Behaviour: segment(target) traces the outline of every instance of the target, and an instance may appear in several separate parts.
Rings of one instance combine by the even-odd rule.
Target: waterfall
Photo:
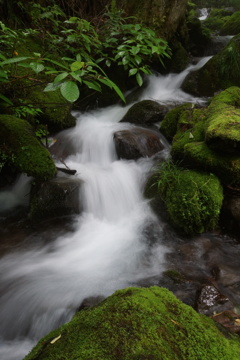
[[[74,150],[65,161],[68,167],[77,170],[76,177],[83,180],[79,197],[83,207],[81,215],[75,218],[74,231],[63,234],[48,242],[36,244],[37,236],[33,242],[32,248],[21,247],[2,257],[0,267],[1,292],[0,297],[0,339],[1,345],[0,358],[6,360],[20,360],[42,336],[63,323],[70,320],[84,299],[91,296],[108,296],[118,289],[136,285],[139,280],[161,274],[164,268],[164,257],[168,249],[162,244],[163,226],[152,212],[147,200],[141,195],[146,176],[152,165],[152,159],[141,159],[137,161],[118,160],[116,154],[113,141],[113,132],[129,128],[130,124],[118,123],[129,107],[116,106],[85,113],[75,113],[77,124],[75,128],[65,131],[62,135]],[[206,59],[200,64],[191,66],[182,73],[163,76],[151,76],[147,87],[141,99],[153,98],[163,103],[174,102],[200,102],[204,100],[194,98],[180,90],[181,83],[189,72],[202,65]],[[157,240],[150,247],[147,228],[149,227]]]

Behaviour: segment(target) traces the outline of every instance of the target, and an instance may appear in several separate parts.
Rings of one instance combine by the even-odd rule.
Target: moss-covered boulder
[[[240,94],[240,88],[236,87],[232,87],[214,97],[211,102],[206,113],[206,118],[205,141],[208,146],[212,149],[215,149],[225,153],[234,153],[239,152],[240,157]]]
[[[191,360],[223,360],[238,359],[240,355],[240,343],[238,338],[232,335],[227,338],[218,330],[213,320],[197,313],[190,307],[180,302],[169,290],[155,286],[148,289],[142,288],[129,288],[118,291],[97,306],[77,313],[69,323],[52,332],[40,341],[37,345],[24,360],[73,360],[77,359],[86,360]]]
[[[187,92],[197,96],[212,96],[218,91],[226,89],[232,86],[240,86],[240,35],[237,35],[231,40],[225,48],[216,55],[211,58],[202,68],[194,72],[189,73],[182,85],[182,89]]]
[[[221,30],[220,31],[220,35],[236,35],[240,33],[240,11],[236,11],[238,12],[233,13],[224,24]]]
[[[127,112],[121,120],[120,122],[127,122],[135,124],[143,124],[148,125],[154,123],[159,122],[163,119],[165,114],[166,114],[167,110],[166,106],[160,104],[156,101],[150,100],[143,100],[133,105]]]
[[[208,230],[212,230],[218,226],[218,220],[223,198],[223,191],[219,179],[214,175],[210,173],[206,173],[195,171],[180,169],[171,163],[164,163],[159,167],[158,171],[155,175],[155,181],[157,184],[156,195],[159,193],[166,205],[166,208],[171,220],[176,227],[182,230],[187,234],[201,233]]]
[[[182,119],[181,121],[181,116],[182,118],[184,117],[185,118],[189,112],[190,110],[190,116],[192,116],[192,108],[193,104],[187,103],[178,106],[169,111],[164,118],[160,125],[160,130],[166,138],[171,142],[178,129],[178,124],[183,123]],[[186,123],[188,123],[188,125],[190,125],[190,121]]]
[[[6,156],[8,162],[10,163],[21,172],[26,173],[27,175],[35,177],[39,179],[50,179],[55,175],[56,171],[55,165],[47,149],[39,142],[34,133],[32,126],[26,121],[10,115],[0,115],[0,156]]]

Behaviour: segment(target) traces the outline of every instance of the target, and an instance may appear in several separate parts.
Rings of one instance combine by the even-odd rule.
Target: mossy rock
[[[138,102],[131,106],[131,107],[124,116],[121,120],[120,122],[127,122],[135,124],[143,124],[148,125],[154,123],[159,122],[163,119],[165,114],[166,114],[167,110],[166,106],[160,104],[156,101],[150,100],[143,100]]]
[[[238,12],[233,13],[230,17],[225,23],[222,28],[220,32],[220,35],[236,35],[240,33],[240,11],[236,11]]]
[[[233,154],[228,154],[220,153],[214,150],[210,149],[204,141],[197,142],[189,142],[185,144],[181,150],[183,150],[182,157],[184,163],[191,167],[208,171],[212,172],[218,176],[221,180],[221,181],[227,185],[231,185],[236,187],[240,187],[240,156]]]
[[[30,93],[26,95],[30,103],[35,104],[42,111],[37,117],[40,122],[47,125],[50,132],[57,132],[67,128],[72,127],[76,125],[76,119],[71,115],[71,111],[72,105],[70,104],[64,99],[59,90],[54,91],[50,92],[44,92],[44,87],[38,86]]]
[[[191,72],[186,78],[182,85],[183,90],[196,96],[212,96],[218,91],[226,89],[232,86],[240,86],[240,35],[237,35],[230,41],[226,47],[216,55],[211,58],[202,68],[194,72]]]
[[[78,312],[69,323],[52,332],[40,341],[30,354],[26,356],[24,360],[72,360],[76,359],[87,360],[199,360],[227,360],[240,358],[240,343],[238,338],[232,335],[227,338],[217,328],[213,320],[197,313],[189,306],[182,304],[169,290],[155,286],[148,288],[129,288],[118,291],[97,306]]]
[[[180,121],[181,116],[184,117],[190,112],[188,111],[192,112],[192,104],[188,103],[187,103],[176,107],[169,111],[165,116],[163,120],[160,125],[160,130],[166,138],[171,142],[178,129],[178,124]]]
[[[225,153],[231,152],[235,154],[237,150],[240,157],[240,109],[234,105],[240,106],[240,88],[236,87],[232,87],[222,92],[218,95],[213,98],[210,104],[206,113],[206,121],[205,140],[207,144],[211,149],[215,149]]]
[[[159,168],[158,190],[166,205],[167,211],[174,225],[178,228],[182,230],[187,234],[201,233],[209,230],[213,230],[218,224],[218,220],[223,198],[223,191],[219,179],[214,175],[210,173],[204,173],[196,171],[179,169],[174,165],[166,163]]]
[[[10,163],[21,172],[26,173],[27,175],[35,177],[39,179],[50,179],[55,175],[56,171],[55,165],[48,151],[38,140],[35,136],[32,126],[26,121],[10,115],[0,115],[0,152],[7,155],[7,157]]]

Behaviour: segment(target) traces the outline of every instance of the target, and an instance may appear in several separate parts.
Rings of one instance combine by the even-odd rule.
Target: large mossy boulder
[[[225,48],[216,55],[211,58],[202,68],[194,72],[189,73],[182,85],[183,90],[196,96],[212,96],[218,91],[226,89],[232,86],[240,86],[240,35],[237,35],[231,40]]]
[[[206,113],[206,117],[205,140],[206,144],[212,149],[218,150],[224,153],[234,153],[239,152],[240,156],[240,88],[236,87],[232,87],[227,90],[214,97],[211,102]]]
[[[177,124],[173,116],[176,132],[172,142],[171,155],[175,161],[181,161],[188,167],[214,173],[227,185],[240,186],[240,172],[239,121],[240,89],[237,87],[231,87],[212,98],[208,107],[204,109],[179,109],[179,114],[177,118]],[[171,127],[171,121],[168,126]]]
[[[52,178],[56,172],[56,167],[47,149],[39,142],[34,133],[32,126],[26,121],[10,115],[0,115],[0,153],[1,157],[5,156],[7,160],[12,166],[16,168],[21,172],[25,173],[29,176],[44,180]]]
[[[162,163],[156,173],[151,176],[155,183],[149,182],[148,186],[150,185],[152,191],[146,191],[152,196],[160,196],[166,205],[166,209],[174,225],[185,233],[191,235],[197,233],[201,233],[206,231],[216,229],[223,199],[223,190],[219,179],[214,175],[210,173],[206,173],[190,170],[186,170],[178,168],[170,162]]]
[[[190,307],[182,303],[169,290],[155,286],[148,288],[129,288],[118,291],[97,306],[77,313],[69,323],[64,325],[43,338],[24,360],[73,360],[77,359],[86,360],[196,360],[227,360],[240,358],[240,343],[238,338],[232,335],[225,338],[222,332],[218,330],[213,320],[197,313]]]

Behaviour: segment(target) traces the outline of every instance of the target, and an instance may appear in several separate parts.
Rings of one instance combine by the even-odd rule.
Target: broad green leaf
[[[138,46],[134,46],[133,48],[132,46],[131,52],[133,55],[137,55],[139,53],[140,49]]]
[[[76,60],[80,62],[81,62],[82,58],[83,57],[79,54],[76,55]]]
[[[68,76],[68,72],[64,72],[62,73],[55,77],[57,78],[54,79],[54,83],[60,82],[61,81],[67,77]]]
[[[7,103],[7,104],[12,105],[13,105],[12,101],[6,97],[4,95],[0,94],[0,99],[1,99]]]
[[[70,65],[71,71],[76,71],[80,69],[82,69],[82,68],[85,64],[84,62],[76,61]]]
[[[106,66],[110,67],[111,66],[111,62],[108,58],[108,60],[106,60]]]
[[[159,54],[160,51],[158,50],[160,50],[159,47],[156,46],[152,46],[152,54],[155,53]]]
[[[122,92],[116,84],[109,79],[107,78],[100,78],[99,76],[98,80],[107,86],[112,89],[113,88],[120,98],[126,103],[125,97],[124,96]]]
[[[44,65],[36,62],[32,63],[30,63],[30,66],[33,71],[38,74],[39,73],[45,69]]]
[[[43,91],[45,92],[54,91],[61,87],[62,83],[58,83],[60,82],[56,83],[50,83],[45,87]]]
[[[29,57],[17,57],[13,58],[7,59],[6,60],[0,63],[0,66],[7,65],[23,61],[27,59],[29,59]]]
[[[70,74],[73,78],[79,82],[80,82],[81,85],[82,83],[82,79],[81,75],[76,73],[77,72],[70,72]]]
[[[140,65],[141,61],[142,63],[142,58],[140,56],[136,55],[135,57],[134,55],[134,59],[137,64]]]
[[[138,71],[138,69],[136,68],[132,68],[134,69],[130,69],[129,72],[129,76],[135,75]]]
[[[80,93],[78,87],[76,83],[72,81],[66,81],[61,85],[60,89],[62,96],[68,101],[72,103],[72,102],[76,101],[79,97]]]
[[[136,79],[139,86],[141,87],[143,83],[143,80],[141,75],[139,74],[141,73],[137,73],[136,75]]]
[[[122,58],[122,63],[123,65],[127,65],[129,62],[129,57],[128,56],[124,56],[123,60]]]
[[[84,83],[89,87],[87,88],[93,89],[99,92],[101,92],[101,90],[102,90],[100,85],[99,84],[95,82],[91,82],[89,81],[83,80],[83,84]]]

